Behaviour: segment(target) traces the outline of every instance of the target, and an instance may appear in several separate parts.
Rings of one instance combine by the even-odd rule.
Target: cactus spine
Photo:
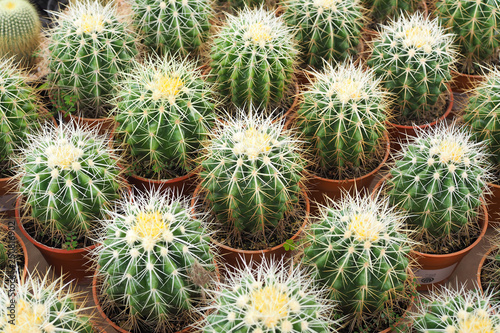
[[[383,27],[380,37],[374,40],[372,54],[368,61],[368,65],[375,68],[376,74],[382,78],[386,89],[395,94],[398,106],[397,115],[412,120],[420,120],[438,101],[441,95],[447,91],[447,84],[451,79],[451,71],[454,67],[456,53],[452,46],[452,35],[445,33],[438,23],[437,19],[429,20],[417,12],[408,18],[402,17]]]
[[[351,57],[357,53],[357,47],[360,41],[361,32],[364,22],[363,10],[358,0],[353,1],[347,0],[287,0],[284,4],[285,9],[284,18],[289,25],[297,27],[296,39],[302,47],[303,60],[310,66],[321,68],[325,62],[341,61]]]
[[[213,257],[210,251],[210,241],[202,216],[193,215],[188,199],[175,196],[172,192],[148,192],[141,195],[123,199],[116,205],[116,209],[108,212],[111,219],[106,222],[99,241],[102,245],[95,249],[98,259],[98,272],[103,280],[103,289],[109,303],[126,308],[127,324],[131,330],[142,332],[145,327],[156,328],[160,331],[183,312],[192,312],[193,303],[201,296],[200,280],[207,282],[207,271],[214,271]]]
[[[400,17],[401,13],[412,13],[416,11],[418,6],[419,0],[364,0],[363,2],[366,7],[370,10],[371,15],[375,20],[379,22],[383,22],[388,19]]]
[[[50,70],[48,81],[53,91],[51,93],[54,104],[64,111],[71,112],[77,111],[87,117],[97,118],[104,115],[120,74],[128,70],[130,61],[137,55],[134,33],[127,28],[127,24],[120,21],[112,1],[104,6],[96,1],[72,2],[64,12],[56,13],[57,19],[54,29],[50,31],[49,50],[49,66]]]
[[[29,2],[25,0],[0,0],[0,21],[2,24],[0,27],[0,57],[14,57],[16,62],[24,66],[30,65],[32,61],[34,51],[38,48],[39,44],[41,29],[41,23],[37,12],[34,6]]]
[[[324,72],[314,72],[307,88],[302,94],[302,102],[297,114],[297,125],[305,140],[311,144],[317,162],[321,171],[338,170],[338,175],[341,179],[346,169],[352,169],[357,170],[374,157],[386,131],[385,122],[387,118],[388,104],[387,94],[380,86],[380,80],[375,77],[373,70],[365,70],[350,63],[344,63],[335,68],[327,63]]]
[[[291,82],[298,50],[291,29],[287,27],[282,18],[276,17],[275,12],[261,9],[244,9],[236,16],[228,15],[227,22],[214,37],[210,55],[212,72],[222,95],[227,96],[238,107],[253,105],[260,105],[265,108],[282,101],[286,96],[288,86]]]
[[[180,61],[166,57],[162,60],[155,60],[151,58],[144,64],[137,63],[133,65],[133,71],[127,75],[121,85],[116,102],[115,118],[118,123],[117,131],[123,139],[133,160],[146,165],[145,170],[151,170],[156,178],[162,178],[165,169],[170,170],[181,169],[182,172],[188,172],[194,167],[193,162],[196,153],[201,147],[201,142],[207,139],[208,134],[215,121],[215,95],[212,85],[203,80],[199,71],[194,63],[188,60]]]

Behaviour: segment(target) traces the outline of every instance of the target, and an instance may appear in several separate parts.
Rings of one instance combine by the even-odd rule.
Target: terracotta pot
[[[113,118],[101,118],[97,119],[91,118],[86,118],[74,115],[61,110],[61,113],[65,122],[73,121],[80,126],[86,126],[93,129],[98,127],[98,134],[108,134],[114,129],[115,123]]]
[[[422,291],[429,290],[436,286],[445,284],[456,269],[464,257],[474,248],[475,248],[484,237],[488,226],[488,212],[485,204],[483,203],[480,209],[482,213],[479,222],[481,230],[480,234],[474,242],[466,248],[456,252],[448,254],[428,254],[412,250],[411,254],[415,259],[420,267],[421,268],[414,273],[420,286],[416,289]],[[373,191],[374,194],[381,188],[390,175],[385,175],[376,185]]]
[[[262,258],[270,259],[274,258],[278,260],[283,257],[290,257],[292,251],[286,251],[283,243],[274,247],[262,250],[244,250],[232,248],[221,243],[212,238],[211,239],[215,249],[220,256],[221,260],[227,265],[222,266],[227,269],[235,269],[242,266],[244,264],[250,264],[254,265],[259,264],[262,260]],[[306,191],[302,190],[302,195],[305,201],[305,215],[304,222],[298,231],[290,238],[292,241],[296,241],[301,235],[303,231],[306,227],[309,219],[310,209],[310,203]],[[191,202],[191,207],[194,211],[196,201],[199,197],[201,189],[201,185],[198,185],[195,190]]]
[[[60,272],[63,274],[68,274],[64,277],[67,279],[75,279],[79,283],[86,282],[90,282],[88,271],[91,266],[87,257],[90,251],[94,249],[95,245],[79,249],[69,250],[60,249],[49,247],[32,238],[25,229],[21,221],[21,198],[19,197],[16,202],[15,214],[17,226],[25,237],[39,250],[49,265],[53,266],[56,273]]]
[[[127,177],[129,184],[133,185],[135,191],[158,190],[167,191],[165,190],[172,189],[176,193],[187,196],[192,194],[194,189],[194,181],[197,175],[197,172],[193,171],[186,175],[179,177],[167,180],[156,180],[144,178],[137,175],[132,174]]]
[[[487,196],[488,208],[489,218],[490,222],[489,223],[489,227],[497,227],[500,225],[499,221],[500,215],[500,185],[489,183],[487,184],[490,189],[492,193]]]
[[[26,247],[25,244],[22,239],[14,230],[10,229],[7,225],[3,224],[0,224],[0,228],[4,229],[5,231],[9,231],[13,232],[15,237],[17,241],[20,245],[22,250],[24,259],[24,263],[23,270],[21,276],[21,282],[24,282],[26,278],[28,270],[28,252]]]
[[[480,262],[478,268],[476,276],[477,284],[478,287],[482,294],[484,291],[482,287],[482,283],[481,279],[482,273],[482,269],[485,263],[485,262],[494,250],[496,250],[496,248],[492,247],[494,248],[491,248],[485,253]]]
[[[452,80],[451,87],[452,91],[458,93],[465,93],[471,90],[477,86],[480,82],[484,80],[484,76],[480,75],[470,75],[457,72],[452,70],[451,72],[452,76]]]

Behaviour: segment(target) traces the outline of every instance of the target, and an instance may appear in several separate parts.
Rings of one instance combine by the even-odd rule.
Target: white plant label
[[[415,272],[416,277],[419,284],[424,285],[436,283],[440,282],[444,280],[450,276],[458,263],[452,265],[441,269],[430,270],[426,270],[420,269]]]

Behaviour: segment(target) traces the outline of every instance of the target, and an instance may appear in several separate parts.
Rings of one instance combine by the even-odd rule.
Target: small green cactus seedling
[[[287,27],[282,18],[276,16],[275,12],[261,9],[244,9],[236,16],[228,15],[227,21],[215,36],[213,41],[210,55],[212,72],[222,94],[229,97],[234,104],[239,107],[252,105],[259,105],[265,108],[282,101],[286,96],[288,87],[291,82],[298,51],[291,29]]]
[[[391,203],[408,212],[409,216],[408,221],[409,225],[416,229],[418,235],[425,235],[428,240],[435,240],[434,244],[451,241],[456,234],[471,229],[476,219],[481,202],[487,189],[485,184],[491,177],[490,171],[491,167],[488,162],[484,144],[473,142],[470,133],[463,128],[455,125],[443,124],[427,131],[419,131],[413,141],[403,146],[401,151],[395,156],[396,164],[390,171],[392,177],[387,181],[388,193]]]
[[[311,82],[305,91],[301,93],[303,99],[297,114],[297,125],[305,140],[311,144],[316,160],[321,171],[338,170],[338,175],[342,180],[343,174],[347,169],[356,171],[374,157],[383,140],[386,129],[385,122],[387,118],[388,104],[388,95],[380,86],[380,80],[375,77],[373,70],[365,70],[350,63],[340,64],[335,68],[328,64],[323,72],[316,72],[312,74]]]
[[[254,109],[249,116],[240,110],[239,116],[218,123],[218,127],[214,132],[202,159],[201,186],[212,209],[217,216],[218,222],[228,226],[238,234],[246,232],[256,236],[264,236],[277,229],[286,213],[298,208],[300,187],[304,165],[300,143],[292,137],[290,132],[283,129],[283,121],[273,123],[272,118],[260,115]]]
[[[31,64],[34,52],[39,46],[41,30],[41,23],[36,9],[28,0],[0,0],[0,57],[14,57],[17,63],[23,66],[27,66]]]
[[[500,0],[440,0],[436,2],[436,15],[439,19],[443,27],[447,28],[456,35],[456,43],[458,46],[461,54],[464,58],[462,71],[471,72],[474,68],[477,69],[476,65],[493,60],[498,60],[498,54],[500,43],[500,29],[498,23],[500,20]]]
[[[105,108],[108,104],[120,74],[128,70],[130,61],[134,58],[137,53],[134,34],[121,19],[116,12],[113,1],[104,6],[96,1],[86,0],[82,2],[72,2],[65,11],[53,13],[57,17],[54,28],[50,31],[49,50],[49,71],[48,82],[52,91],[50,95],[57,107],[66,112],[78,111],[83,116],[96,118],[105,115]]]
[[[390,317],[398,299],[407,299],[411,293],[411,263],[408,256],[412,243],[408,238],[403,225],[405,216],[395,210],[385,198],[346,194],[340,201],[334,201],[330,199],[326,206],[321,206],[319,219],[311,225],[308,237],[310,245],[305,249],[303,261],[311,266],[313,275],[319,283],[329,288],[330,298],[338,303],[340,310],[352,320],[353,326],[358,327],[368,317]]]
[[[447,84],[451,79],[451,71],[456,60],[456,53],[452,45],[452,35],[445,33],[444,29],[439,26],[437,19],[432,20],[425,18],[418,12],[408,18],[402,17],[383,27],[380,36],[374,40],[372,53],[368,61],[368,65],[375,68],[376,74],[382,78],[386,89],[395,94],[398,109],[396,116],[400,116],[413,121],[420,121],[439,100],[440,96],[448,90]]]
[[[193,0],[175,1],[153,0],[134,0],[132,3],[135,23],[139,30],[144,36],[144,44],[155,51],[159,54],[163,55],[168,52],[173,53],[178,53],[183,56],[187,56],[190,52],[198,52],[203,43],[206,41],[207,35],[211,25],[210,21],[214,15],[213,4],[212,0]]]
[[[119,197],[121,181],[119,162],[119,157],[109,144],[109,139],[105,136],[99,136],[96,129],[81,128],[71,122],[57,127],[49,123],[42,127],[38,133],[29,134],[26,146],[17,161],[19,178],[19,194],[24,198],[27,208],[30,208],[34,222],[41,230],[46,231],[53,237],[60,236],[64,238],[69,234],[80,236],[87,234],[94,228],[96,221],[104,217],[103,209],[109,206],[111,202]]]
[[[360,41],[361,31],[364,24],[364,20],[363,9],[360,4],[359,0],[287,0],[284,4],[285,9],[284,16],[285,21],[291,26],[297,26],[296,40],[302,47],[303,58],[307,64],[316,67],[322,67],[325,62],[340,61],[349,58],[357,53],[357,47]]]
[[[201,148],[201,142],[207,139],[208,134],[215,121],[214,109],[216,104],[213,86],[202,79],[200,70],[196,68],[195,63],[187,60],[179,61],[172,58],[166,57],[162,60],[157,60],[150,58],[143,64],[135,62],[131,73],[126,75],[119,91],[115,111],[117,124],[117,132],[127,146],[132,159],[153,172],[155,178],[164,178],[165,170],[175,170],[180,169],[183,173],[187,173],[194,167],[193,160],[197,151]]]
[[[6,333],[66,333],[70,332],[87,333],[98,333],[92,326],[88,314],[89,308],[84,306],[80,301],[82,294],[73,291],[70,283],[65,283],[62,277],[51,280],[48,272],[44,277],[28,273],[27,281],[21,282],[19,275],[16,281],[5,279],[0,292],[0,331]],[[12,283],[15,283],[15,296],[12,295]]]
[[[371,16],[378,22],[384,22],[389,19],[399,17],[403,13],[413,13],[418,9],[419,0],[365,0],[361,2],[369,9]]]
[[[231,272],[226,280],[217,284],[214,289],[206,291],[214,301],[207,307],[210,313],[203,323],[201,328],[204,333],[226,333],[247,332],[270,333],[298,333],[303,332],[318,333],[335,332],[339,324],[332,320],[333,305],[325,296],[325,290],[317,287],[300,266],[288,267],[281,261],[264,261],[256,267],[246,265],[236,272]]]
[[[413,332],[418,333],[442,332],[445,333],[451,332],[462,333],[493,333],[500,332],[500,324],[499,303],[495,304],[492,300],[493,293],[490,291],[483,292],[476,288],[472,290],[468,290],[465,285],[461,285],[457,290],[450,287],[445,287],[431,291],[430,294],[424,296],[411,316],[413,324]]]
[[[128,197],[118,202],[115,210],[108,212],[111,218],[106,222],[99,241],[102,245],[95,250],[98,260],[98,272],[103,282],[102,289],[108,303],[120,307],[124,312],[127,329],[142,333],[146,326],[160,331],[187,312],[192,312],[194,302],[201,299],[201,286],[210,282],[208,271],[214,271],[214,259],[210,251],[210,239],[202,216],[196,216],[190,208],[188,199],[176,196],[171,192],[164,193],[151,191],[143,194]]]

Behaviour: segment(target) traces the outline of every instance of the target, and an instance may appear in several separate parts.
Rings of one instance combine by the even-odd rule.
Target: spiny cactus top
[[[293,74],[295,61],[298,53],[291,29],[287,27],[282,18],[277,17],[275,12],[265,10],[262,8],[253,10],[246,8],[240,12],[238,16],[228,15],[227,22],[220,29],[214,38],[210,55],[212,60],[211,64],[212,72],[222,94],[229,97],[236,106],[242,106],[252,104],[267,107],[278,103],[284,99]]]
[[[121,181],[119,163],[119,157],[109,145],[109,139],[104,136],[99,136],[95,130],[80,127],[72,122],[58,126],[48,123],[37,133],[29,134],[27,144],[18,160],[19,190],[37,224],[51,234],[63,236],[69,232],[78,235],[82,235],[93,229],[95,222],[104,216],[103,209],[110,205],[113,200],[118,198]]]
[[[65,283],[62,276],[51,281],[52,272],[48,271],[44,277],[29,274],[27,280],[21,283],[19,275],[16,281],[5,280],[0,289],[0,331],[4,333],[65,333],[69,332],[88,333],[97,333],[98,331],[92,327],[88,313],[89,308],[80,303],[82,295],[73,292],[70,283]],[[15,283],[15,297],[13,298],[11,291],[11,283]],[[15,309],[15,319],[10,316],[12,307]]]
[[[98,242],[102,244],[94,250],[98,257],[99,273],[103,279],[104,292],[108,296],[107,301],[113,304],[125,307],[129,322],[133,325],[139,323],[156,328],[165,326],[176,319],[175,315],[182,311],[191,311],[193,303],[200,299],[201,284],[211,282],[207,277],[207,271],[214,271],[214,260],[209,247],[210,241],[202,216],[193,215],[188,199],[178,197],[169,192],[147,192],[147,193],[126,198],[117,203],[115,210],[109,212],[110,220],[105,222],[104,229]]]
[[[467,290],[464,284],[458,290],[447,287],[434,290],[424,297],[418,306],[418,309],[411,315],[413,322],[413,331],[417,333],[440,332],[447,333],[451,332],[456,333],[495,333],[500,332],[500,323],[499,304],[491,301],[493,295],[490,290],[483,293],[476,287],[472,290]]]
[[[405,290],[410,290],[405,285],[408,281],[411,266],[408,257],[411,244],[402,226],[405,217],[390,206],[388,200],[380,197],[363,196],[359,193],[353,196],[347,194],[339,201],[330,200],[326,206],[320,207],[320,217],[311,227],[308,237],[310,244],[305,250],[303,259],[313,270],[313,275],[319,283],[329,287],[330,297],[338,303],[343,313],[350,316],[356,322],[371,314],[375,315],[385,311],[390,315],[397,299],[407,297]]]
[[[218,283],[214,289],[206,291],[214,300],[207,308],[212,311],[203,324],[202,329],[204,333],[227,333],[245,332],[268,333],[297,333],[302,332],[317,333],[336,332],[338,324],[331,319],[332,303],[325,298],[325,289],[319,289],[302,269],[298,266],[290,267],[282,261],[264,261],[256,267],[246,266],[235,272],[231,272],[225,281]]]
[[[492,69],[488,74],[483,82],[477,86],[470,96],[468,104],[465,108],[464,121],[469,125],[475,139],[480,142],[485,142],[489,150],[489,157],[492,163],[496,168],[500,168],[500,70],[496,69]]]
[[[357,52],[356,48],[360,40],[361,30],[364,23],[363,10],[358,0],[288,0],[284,4],[285,9],[284,18],[287,23],[291,26],[297,27],[296,39],[302,48],[302,55],[306,63],[312,66],[321,68],[324,64],[324,61],[331,62],[333,59],[337,61],[346,59],[356,54]]]
[[[213,87],[202,79],[200,70],[196,69],[195,63],[187,60],[179,61],[166,56],[163,60],[148,59],[145,64],[134,63],[132,72],[126,75],[125,79],[122,83],[116,102],[116,119],[118,123],[117,132],[123,135],[123,141],[128,145],[129,151],[134,160],[150,169],[157,178],[162,178],[165,169],[172,170],[179,169],[184,173],[190,171],[193,167],[193,159],[197,150],[201,148],[201,142],[206,139],[215,119],[215,99]]]
[[[97,1],[87,0],[81,2],[72,2],[67,9],[61,12],[54,13],[57,17],[54,28],[50,32],[49,48],[50,52],[49,59],[50,72],[48,78],[49,85],[54,90],[51,94],[56,105],[64,111],[71,112],[76,110],[87,117],[92,117],[96,118],[105,115],[103,109],[108,103],[120,73],[128,70],[130,61],[134,58],[137,52],[134,34],[118,16],[113,1],[104,6]]]
[[[392,203],[409,212],[408,223],[416,228],[417,232],[437,240],[449,241],[457,233],[471,226],[478,214],[478,210],[486,190],[486,183],[491,177],[490,169],[483,143],[477,143],[472,141],[470,133],[454,124],[450,126],[444,124],[427,131],[420,131],[413,141],[403,146],[401,151],[395,157],[396,163],[390,172],[392,176],[388,181],[388,194]]]
[[[447,91],[447,84],[451,79],[451,70],[456,60],[456,53],[452,45],[452,35],[445,32],[438,23],[437,19],[432,20],[425,18],[418,12],[409,17],[401,17],[387,25],[382,27],[381,35],[374,40],[373,51],[368,61],[368,65],[375,68],[376,74],[383,79],[384,87],[395,94],[398,115],[413,120],[419,120],[436,104],[441,94]]]
[[[465,59],[462,70],[469,72],[479,64],[490,61],[499,56],[498,52],[500,44],[500,28],[498,22],[500,22],[500,0],[440,0],[436,2],[436,15],[440,20],[443,27],[450,28],[450,32],[455,34],[455,39],[461,54]]]
[[[375,77],[373,70],[366,70],[351,63],[340,64],[336,69],[327,63],[324,72],[315,72],[307,89],[301,93],[303,99],[297,114],[297,125],[306,140],[312,144],[313,151],[321,171],[338,170],[338,175],[341,179],[346,169],[358,169],[365,163],[373,158],[379,147],[386,131],[385,121],[387,117],[388,105],[387,93],[380,87],[380,80]]]
[[[33,88],[26,83],[26,79],[21,72],[17,69],[12,59],[0,58],[0,165],[10,164],[9,159],[13,157],[18,149],[24,142],[29,131],[32,131],[37,125],[36,120],[38,117],[37,113],[39,106],[36,93]],[[3,173],[0,170],[0,178]]]
[[[210,21],[213,17],[214,13],[212,0],[190,0],[176,1],[154,0],[132,0],[132,6],[134,14],[134,19],[139,31],[144,35],[144,44],[163,56],[166,52],[174,53],[178,52],[180,55],[185,56],[192,52],[197,52],[206,40],[207,34],[210,28]]]
[[[258,115],[258,110],[253,110],[249,116],[240,111],[239,117],[229,118],[219,123],[204,154],[202,164],[203,170],[200,174],[202,181],[202,189],[206,192],[212,211],[216,213],[218,221],[232,227],[238,232],[248,232],[254,235],[264,235],[275,230],[286,213],[297,208],[304,164],[299,143],[288,131],[283,130],[283,122],[272,123],[272,118]]]
[[[0,3],[0,34],[0,56],[14,57],[16,62],[24,66],[30,65],[33,56],[33,52],[38,48],[40,39],[41,25],[37,10],[29,1],[23,0],[1,0]]]

